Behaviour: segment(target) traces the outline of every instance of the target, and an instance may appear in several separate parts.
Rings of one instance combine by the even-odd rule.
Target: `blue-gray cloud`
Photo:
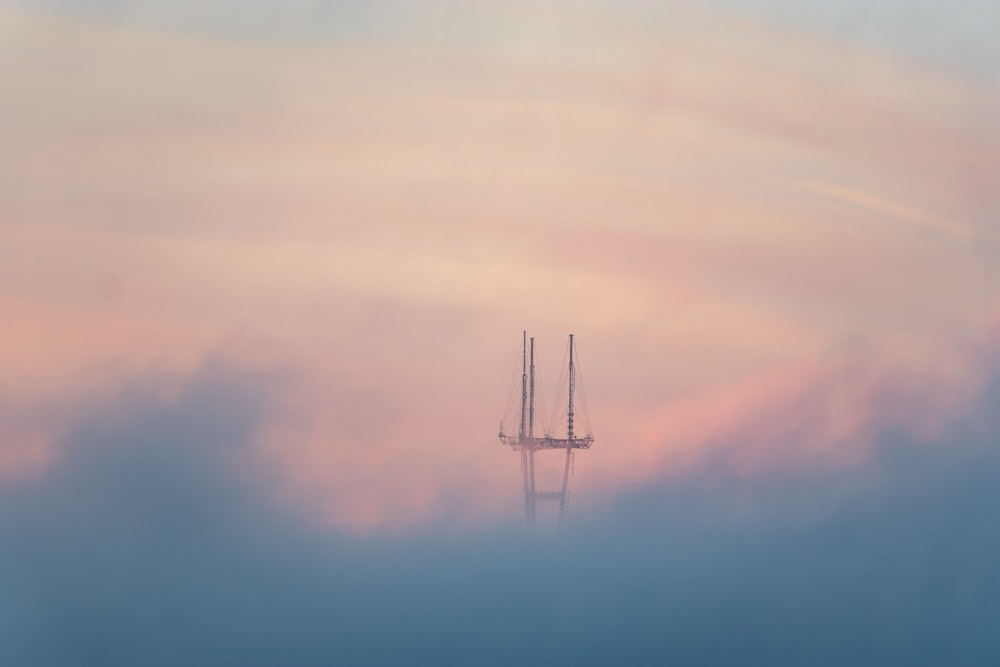
[[[824,2],[809,2],[802,0],[710,0],[711,4],[763,16],[818,32],[867,43],[889,51],[900,52],[921,62],[936,62],[950,66],[957,66],[987,77],[996,83],[996,67],[1000,60],[1000,47],[990,35],[990,27],[1000,21],[1000,6],[986,0],[976,0],[908,2],[904,0],[876,0],[865,2],[854,0],[832,0]]]
[[[1000,610],[1000,577],[994,564],[1000,543],[996,479],[1000,473],[1000,380],[987,389],[973,415],[950,426],[940,442],[920,443],[890,431],[882,434],[874,462],[857,471],[738,480],[718,469],[634,492],[558,533],[529,536],[516,526],[486,526],[474,531],[435,528],[404,536],[355,537],[317,532],[268,496],[266,475],[241,463],[257,428],[269,417],[278,388],[249,375],[213,366],[189,379],[182,390],[163,391],[154,377],[131,383],[114,399],[68,419],[61,454],[45,477],[0,487],[0,664],[9,665],[512,665],[763,665],[987,665],[1000,659],[1000,641],[992,626]]]
[[[209,36],[277,40],[373,39],[423,43],[480,44],[503,38],[504,31],[496,25],[503,16],[463,3],[410,3],[399,0],[250,0],[239,2],[232,0],[173,0],[0,0],[0,6],[60,13]],[[995,81],[1000,52],[993,28],[1000,20],[1000,8],[993,2],[978,0],[908,2],[904,0],[831,0],[823,3],[798,0],[707,0],[707,5],[850,40],[871,44],[918,60],[958,67]],[[658,3],[597,0],[554,2],[553,6],[578,13],[613,16],[615,21],[634,19],[654,24],[663,19]]]

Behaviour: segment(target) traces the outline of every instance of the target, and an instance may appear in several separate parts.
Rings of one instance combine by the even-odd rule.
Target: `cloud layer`
[[[460,530],[444,525],[409,534],[359,537],[321,531],[284,503],[255,455],[256,432],[273,405],[272,387],[261,379],[213,364],[183,382],[146,377],[68,419],[57,462],[43,477],[0,487],[0,584],[5,602],[0,613],[0,659],[10,665],[169,664],[447,664],[683,664],[922,665],[995,663],[1000,649],[990,620],[999,612],[1000,582],[992,562],[1000,541],[991,509],[999,503],[994,481],[1000,472],[1000,382],[992,381],[971,411],[929,442],[889,429],[877,434],[874,460],[861,471],[815,471],[747,477],[708,465],[682,479],[654,482],[593,510],[562,533],[530,535],[504,523]]]

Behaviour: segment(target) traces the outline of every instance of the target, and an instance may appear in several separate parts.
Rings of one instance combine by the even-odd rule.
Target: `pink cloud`
[[[379,48],[379,44],[258,46],[4,12],[3,60],[31,64],[10,73],[17,111],[2,128],[0,220],[0,303],[5,329],[0,365],[5,390],[33,399],[84,392],[96,368],[125,375],[156,367],[183,375],[219,349],[241,348],[239,364],[273,363],[297,374],[285,415],[262,434],[261,450],[293,497],[325,520],[366,528],[455,513],[472,521],[516,508],[518,472],[492,434],[505,387],[510,340],[527,326],[552,350],[573,329],[584,348],[598,443],[577,461],[581,489],[611,489],[686,469],[712,455],[741,470],[860,463],[868,440],[910,411],[922,417],[911,428],[932,429],[954,411],[976,375],[952,351],[981,338],[999,296],[987,269],[997,258],[989,182],[1000,152],[991,126],[968,120],[997,108],[996,96],[961,79],[896,61],[871,51],[709,13],[678,12],[679,22],[646,23],[486,3],[476,8],[518,37],[483,49]],[[10,434],[10,469],[42,457],[44,436]],[[565,50],[521,33],[527,15],[564,40]],[[860,359],[828,352],[853,343],[874,351]],[[932,397],[919,387],[933,381],[950,389]]]

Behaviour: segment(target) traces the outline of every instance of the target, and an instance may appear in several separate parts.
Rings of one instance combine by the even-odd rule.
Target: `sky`
[[[993,478],[1000,470],[1000,197],[993,181],[1000,170],[1000,51],[991,33],[1000,11],[990,2],[646,0],[244,2],[0,0],[0,534],[0,663],[15,665],[202,664],[660,664],[996,664],[1000,645],[992,635],[1000,582],[989,557],[999,546]],[[518,375],[523,331],[536,338],[543,426],[563,430],[558,382],[568,334],[574,334],[594,447],[575,456],[568,522],[525,530],[519,458],[495,437]],[[561,462],[539,457],[540,485],[558,487]]]

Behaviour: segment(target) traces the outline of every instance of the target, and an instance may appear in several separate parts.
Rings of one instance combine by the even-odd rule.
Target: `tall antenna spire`
[[[526,422],[527,412],[526,408],[527,398],[527,341],[526,330],[523,334],[522,361],[522,391],[519,434],[519,438],[524,439],[526,435]]]
[[[574,440],[574,405],[575,383],[575,369],[573,351],[573,341],[574,337],[572,333],[569,336],[569,359],[568,382],[568,402],[567,425],[567,436],[569,440]]]
[[[534,337],[530,338],[530,374],[529,397],[529,411],[528,438],[534,438],[534,404],[535,382],[534,344]]]

